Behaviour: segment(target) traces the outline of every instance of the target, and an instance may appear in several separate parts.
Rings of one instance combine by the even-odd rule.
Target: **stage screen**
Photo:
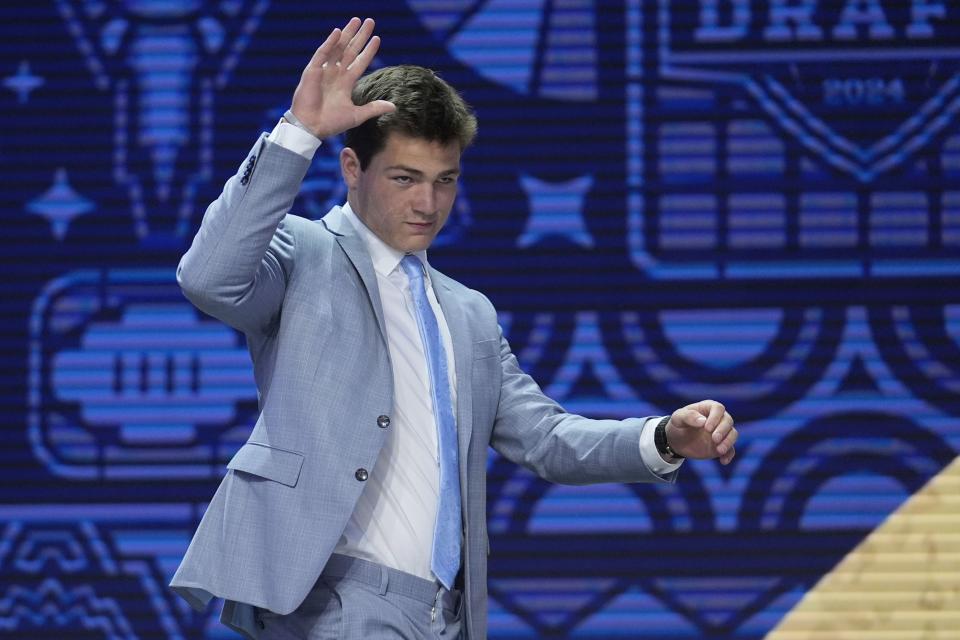
[[[767,635],[835,565],[955,458],[960,441],[960,8],[949,2],[720,0],[420,0],[345,3],[293,0],[41,0],[0,6],[0,177],[3,229],[0,239],[0,402],[5,408],[0,477],[0,638],[232,638],[218,622],[220,605],[195,613],[166,587],[230,459],[253,428],[258,401],[244,336],[195,309],[180,293],[174,272],[208,205],[288,107],[302,68],[327,33],[353,15],[376,17],[383,44],[373,67],[407,63],[429,66],[461,91],[480,119],[477,143],[464,154],[460,192],[448,224],[429,253],[431,265],[491,298],[513,352],[546,392],[571,412],[602,418],[659,416],[704,397],[723,401],[742,432],[734,464],[687,461],[676,484],[552,485],[489,451],[490,638],[760,639]],[[291,212],[315,220],[345,200],[337,138],[323,141]]]

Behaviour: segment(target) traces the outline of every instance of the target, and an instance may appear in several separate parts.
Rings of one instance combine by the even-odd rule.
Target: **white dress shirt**
[[[380,295],[394,382],[394,407],[385,445],[334,552],[362,558],[433,581],[430,563],[434,524],[438,504],[439,464],[436,429],[427,366],[406,274],[399,265],[404,254],[386,244],[363,223],[347,203],[341,209],[363,240],[373,263]],[[303,130],[282,120],[267,139],[311,159],[320,145],[320,140]],[[655,473],[664,475],[678,468],[681,463],[667,463],[656,450],[653,435],[658,418],[650,418],[640,434],[639,453],[646,466]],[[427,296],[437,318],[447,357],[451,398],[456,404],[456,382],[452,343],[447,323],[436,297],[426,268]],[[426,251],[414,254],[427,266]]]
[[[389,246],[363,224],[347,203],[341,208],[366,244],[374,266],[383,312],[394,383],[394,405],[385,443],[335,552],[363,558],[428,579],[434,579],[430,568],[435,520],[439,502],[439,469],[438,438],[427,364],[407,275],[400,266],[404,253]],[[428,300],[436,316],[447,360],[451,400],[456,404],[456,384],[452,342],[447,324],[436,297],[427,271],[425,282]],[[425,250],[414,254],[426,265]]]

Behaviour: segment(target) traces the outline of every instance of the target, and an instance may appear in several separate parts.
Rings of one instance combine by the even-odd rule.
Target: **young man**
[[[495,310],[486,298],[428,267],[426,251],[447,219],[456,196],[461,154],[475,136],[476,120],[457,92],[427,69],[410,66],[386,68],[360,79],[379,46],[371,20],[354,19],[328,36],[304,71],[285,120],[257,143],[240,171],[207,210],[197,236],[177,270],[183,291],[199,308],[247,334],[262,410],[249,440],[233,459],[170,586],[199,609],[215,596],[226,598],[222,621],[251,638],[486,638],[486,565],[485,478],[488,445],[547,479],[566,483],[672,481],[682,457],[733,459],[737,432],[722,405],[708,400],[676,410],[670,417],[597,421],[565,413],[522,371],[499,330]],[[321,138],[348,132],[340,161],[349,199],[317,223],[287,214]]]

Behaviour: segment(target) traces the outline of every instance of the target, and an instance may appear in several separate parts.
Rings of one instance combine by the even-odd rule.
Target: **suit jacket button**
[[[386,415],[380,415],[377,419],[377,425],[381,428],[386,429],[390,424],[390,417]]]
[[[369,476],[368,471],[363,468],[358,468],[355,473],[355,477],[357,480],[362,482],[367,480]]]

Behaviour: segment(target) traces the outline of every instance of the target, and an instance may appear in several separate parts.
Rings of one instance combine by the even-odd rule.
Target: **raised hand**
[[[396,107],[388,101],[378,100],[359,106],[352,104],[351,93],[355,84],[373,59],[380,45],[380,38],[372,35],[375,24],[373,19],[360,20],[354,16],[342,29],[334,29],[324,42],[316,51],[302,73],[300,81],[293,95],[291,110],[294,116],[319,138],[326,138],[354,127],[369,119],[393,111]]]
[[[723,465],[730,464],[735,455],[734,445],[739,435],[732,417],[718,401],[704,400],[676,410],[672,415],[666,429],[667,440],[673,450],[685,457],[696,459],[709,459],[718,458]]]

